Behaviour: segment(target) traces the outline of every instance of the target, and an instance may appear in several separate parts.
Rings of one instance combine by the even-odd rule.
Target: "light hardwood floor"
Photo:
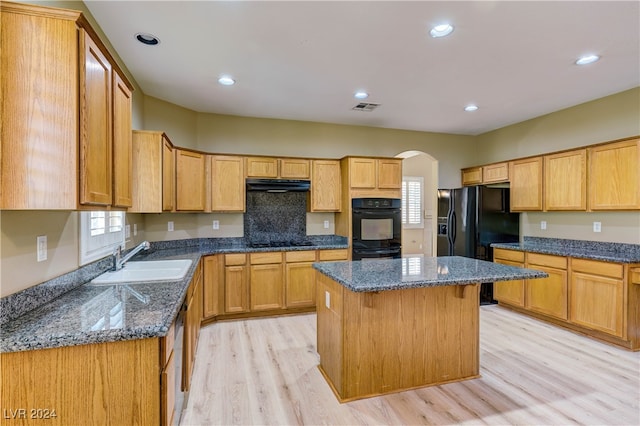
[[[494,305],[481,307],[481,378],[340,404],[317,369],[319,359],[316,350],[316,314],[216,323],[202,329],[189,404],[183,415],[182,425],[252,425],[256,424],[285,425],[293,424],[316,425],[482,424],[555,425],[567,424],[640,425],[640,352],[629,352],[523,316]]]

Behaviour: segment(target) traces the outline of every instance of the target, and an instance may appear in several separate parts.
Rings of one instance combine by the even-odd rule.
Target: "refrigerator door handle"
[[[457,220],[456,215],[454,210],[451,215],[451,224],[449,228],[449,236],[450,250],[450,255],[454,255],[454,245],[456,238],[456,232]]]

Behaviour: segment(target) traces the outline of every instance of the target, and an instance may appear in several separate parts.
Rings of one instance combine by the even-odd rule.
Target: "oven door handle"
[[[389,249],[383,249],[363,250],[356,250],[358,253],[363,254],[392,254],[399,253],[401,249],[397,248],[393,248]]]
[[[354,216],[356,214],[371,216],[384,216],[396,214],[400,213],[400,209],[378,209],[371,211],[373,210],[355,210],[354,208],[353,212]]]

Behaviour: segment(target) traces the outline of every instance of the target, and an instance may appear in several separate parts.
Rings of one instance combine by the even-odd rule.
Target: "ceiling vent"
[[[359,103],[352,108],[352,110],[361,111],[365,111],[370,112],[374,110],[381,105],[379,104],[361,102],[363,103]]]

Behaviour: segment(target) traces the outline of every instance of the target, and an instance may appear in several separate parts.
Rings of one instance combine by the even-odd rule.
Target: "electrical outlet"
[[[41,236],[37,236],[37,261],[40,262],[47,260],[47,238],[46,234]]]
[[[330,293],[327,291],[325,291],[325,306],[330,309]]]
[[[324,220],[324,229],[329,229],[329,220]]]
[[[593,222],[593,232],[599,233],[600,231],[601,233],[601,222]]]
[[[133,235],[136,236],[137,234],[137,224],[134,224],[133,227]]]
[[[174,222],[172,221],[168,221],[168,228],[167,226],[168,232],[170,232],[174,231]]]
[[[131,234],[131,229],[130,225],[126,225],[125,228],[125,238],[130,238]]]
[[[546,230],[547,228],[547,222],[545,221],[541,221],[540,224],[540,229],[542,230]]]
[[[213,220],[213,225],[212,225],[214,230],[218,230],[220,226],[219,221],[217,220]]]

